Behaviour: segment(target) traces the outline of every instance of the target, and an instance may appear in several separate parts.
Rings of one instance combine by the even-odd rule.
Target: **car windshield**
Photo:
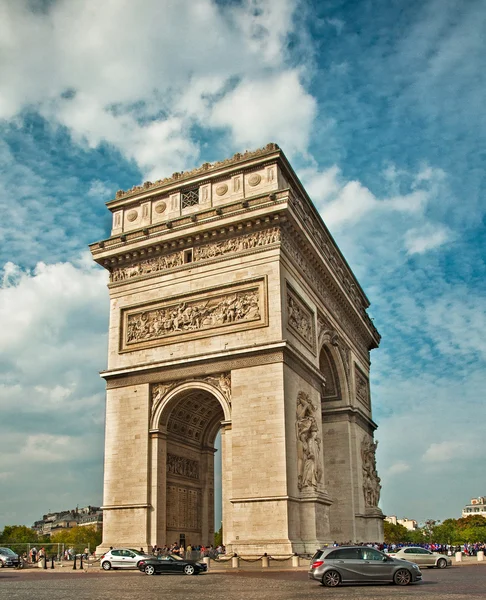
[[[15,555],[15,551],[14,553],[10,548],[0,548],[0,552],[2,552],[4,554]]]
[[[139,550],[131,549],[132,548],[128,549],[130,551],[138,555],[145,554]]]
[[[176,560],[183,560],[180,556],[175,554],[171,554],[170,557]]]

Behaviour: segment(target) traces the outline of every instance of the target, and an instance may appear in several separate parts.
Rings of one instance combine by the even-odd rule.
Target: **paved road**
[[[405,600],[463,600],[486,599],[486,565],[454,566],[441,571],[424,569],[422,583],[404,588],[388,585],[348,586],[327,590],[317,582],[309,581],[304,570],[281,571],[237,571],[225,573],[214,572],[194,577],[179,575],[148,576],[134,571],[102,572],[97,570],[86,573],[69,571],[46,572],[42,570],[18,571],[4,569],[0,571],[0,600],[127,600],[176,600],[309,600],[327,598],[366,600],[390,599]]]

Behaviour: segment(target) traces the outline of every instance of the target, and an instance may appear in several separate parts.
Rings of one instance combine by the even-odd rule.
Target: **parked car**
[[[421,566],[432,567],[430,568],[436,567],[441,569],[452,565],[452,561],[450,557],[419,547],[405,547],[398,550],[393,554],[393,558],[400,558],[417,564]]]
[[[331,547],[318,550],[314,556],[308,573],[309,578],[317,580],[327,587],[334,587],[344,583],[366,583],[391,582],[402,586],[422,580],[422,574],[417,564],[388,556],[380,551],[366,546],[347,546],[345,547]]]
[[[0,568],[7,567],[18,567],[20,560],[18,555],[14,551],[9,548],[5,547],[0,547]]]
[[[132,569],[138,568],[140,561],[151,557],[152,556],[133,549],[125,548],[118,548],[116,549],[112,549],[100,557],[100,564],[103,569],[107,571],[113,568],[114,569],[123,568],[127,569],[134,568]]]
[[[174,553],[169,555],[162,555],[158,557],[153,557],[140,561],[139,566],[140,571],[144,572],[148,575],[152,575],[166,573],[183,573],[187,575],[195,575],[207,571],[207,567],[206,563],[183,559]]]

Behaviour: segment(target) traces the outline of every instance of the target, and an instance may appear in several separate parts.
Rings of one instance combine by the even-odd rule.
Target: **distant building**
[[[462,511],[462,517],[465,517],[474,515],[478,515],[486,517],[486,497],[482,497],[472,498],[470,504],[465,506]]]
[[[407,529],[411,531],[418,529],[418,524],[416,520],[408,519],[407,518],[399,519],[394,515],[385,518],[385,522],[386,521],[394,525],[402,525]]]
[[[103,515],[100,507],[89,506],[80,509],[78,508],[70,510],[50,513],[43,515],[42,519],[37,521],[33,524],[32,529],[41,535],[51,535],[60,531],[68,530],[78,526],[95,526],[97,531],[102,529]]]

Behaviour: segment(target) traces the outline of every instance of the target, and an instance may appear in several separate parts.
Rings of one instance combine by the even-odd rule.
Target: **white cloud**
[[[452,440],[448,440],[440,443],[433,443],[428,447],[423,456],[423,461],[431,463],[441,463],[448,462],[452,460],[461,460],[466,457],[470,457],[476,454],[475,449],[470,446],[467,440],[462,441]]]
[[[388,476],[399,475],[408,471],[410,471],[411,467],[408,463],[403,461],[399,461],[389,466],[386,472]]]
[[[279,143],[290,156],[296,152],[305,153],[309,142],[311,127],[316,111],[316,104],[314,98],[306,93],[300,81],[298,72],[294,70],[261,79],[244,80],[213,107],[210,122],[213,127],[230,127],[235,143],[241,147],[255,147],[271,140]]]
[[[287,36],[294,31],[295,0],[244,0],[240,6],[222,7],[210,0],[141,0],[137,2],[99,2],[95,0],[75,0],[50,4],[44,13],[30,11],[26,0],[0,6],[0,66],[5,84],[0,84],[0,117],[11,119],[26,106],[34,106],[50,122],[66,125],[76,141],[94,147],[104,142],[116,147],[129,159],[134,160],[146,176],[153,179],[191,165],[197,158],[198,146],[190,140],[190,128],[196,121],[206,128],[208,112],[217,95],[236,78],[242,80],[237,89],[218,102],[212,118],[215,125],[231,127],[237,143],[253,146],[279,137],[291,151],[305,149],[309,128],[315,109],[313,99],[304,92],[296,72],[285,65]],[[232,104],[242,111],[240,122],[227,112]],[[295,122],[303,118],[302,128]]]
[[[439,247],[453,239],[453,234],[450,229],[442,225],[428,223],[423,226],[411,229],[405,233],[405,246],[409,254],[420,254]]]

